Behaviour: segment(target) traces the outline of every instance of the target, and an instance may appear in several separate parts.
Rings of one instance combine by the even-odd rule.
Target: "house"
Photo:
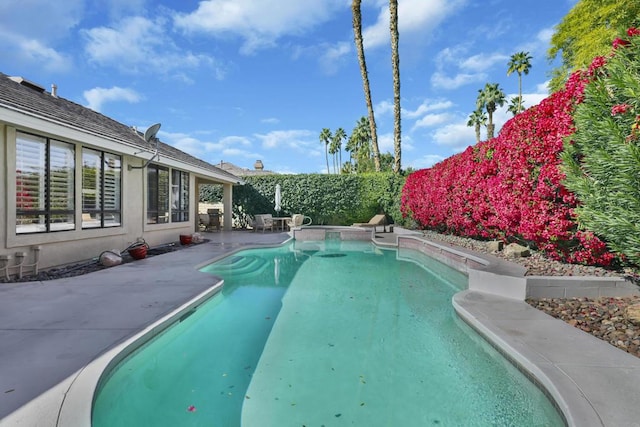
[[[263,175],[271,175],[276,173],[269,170],[265,170],[263,164],[261,160],[257,160],[254,164],[254,169],[243,168],[238,166],[231,163],[222,161],[218,164],[216,166],[221,169],[240,177],[252,176]]]
[[[17,263],[36,264],[40,269],[99,257],[106,249],[122,251],[141,237],[152,247],[179,240],[179,234],[189,234],[198,230],[198,207],[199,185],[216,184],[223,186],[223,225],[228,231],[231,227],[231,206],[233,186],[244,183],[241,178],[159,141],[155,135],[161,124],[152,126],[144,133],[80,105],[57,96],[54,85],[49,93],[42,87],[19,77],[10,77],[0,72],[0,239],[0,276],[8,274]]]

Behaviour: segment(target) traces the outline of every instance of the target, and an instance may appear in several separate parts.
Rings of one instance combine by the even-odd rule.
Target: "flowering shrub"
[[[497,137],[477,144],[427,169],[415,172],[408,177],[402,193],[402,213],[412,217],[422,227],[469,237],[500,239],[507,241],[523,241],[543,251],[552,258],[569,262],[608,266],[615,258],[603,241],[589,231],[578,230],[574,210],[578,203],[577,196],[562,185],[564,176],[560,169],[563,140],[574,132],[573,111],[584,99],[584,89],[589,79],[595,78],[607,61],[601,57],[595,58],[589,70],[575,72],[568,80],[563,89],[550,95],[540,103],[515,116],[505,124]],[[620,102],[617,107],[606,110],[609,115],[626,114],[628,109]]]
[[[571,140],[567,140],[562,154],[563,170],[566,174],[564,185],[575,193],[580,202],[575,210],[577,221],[581,228],[590,230],[607,240],[609,247],[630,262],[640,266],[640,64],[638,60],[640,53],[640,30],[631,27],[624,38],[614,39],[612,52],[597,72],[593,74],[584,92],[585,102],[577,106],[574,117],[577,129]]]

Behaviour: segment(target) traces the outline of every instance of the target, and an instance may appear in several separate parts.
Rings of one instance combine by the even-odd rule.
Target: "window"
[[[16,234],[71,230],[75,229],[74,211],[75,207],[74,198],[75,151],[72,144],[24,133],[18,131],[16,141]]]
[[[147,209],[147,224],[153,224],[169,223],[169,169],[155,165],[149,165],[147,168],[148,194]]]
[[[175,169],[172,172],[172,199],[171,216],[172,214],[171,222],[184,222],[189,220],[189,174]]]
[[[82,228],[91,228],[114,227],[121,225],[121,156],[85,148],[82,152]]]

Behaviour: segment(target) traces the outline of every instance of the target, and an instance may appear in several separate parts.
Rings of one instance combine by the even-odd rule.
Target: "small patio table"
[[[285,231],[287,226],[287,221],[291,221],[291,217],[272,217],[272,219],[274,223],[274,227],[275,229],[279,229],[283,231]]]

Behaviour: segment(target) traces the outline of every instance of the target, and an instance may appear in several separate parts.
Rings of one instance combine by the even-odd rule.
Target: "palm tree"
[[[375,170],[379,173],[380,169],[379,149],[378,147],[376,127],[368,77],[362,35],[361,8],[361,0],[352,0],[353,25],[355,42],[362,76],[365,99],[367,105],[369,118],[369,123],[371,135],[371,140],[374,159]]]
[[[327,169],[327,173],[330,173],[329,167],[328,152],[328,146],[332,138],[332,136],[331,131],[327,128],[323,128],[319,136],[320,141],[325,144],[325,153]]]
[[[337,153],[338,153],[338,165],[342,166],[342,161],[341,157],[342,149],[342,141],[346,139],[347,137],[346,133],[343,128],[337,128],[333,136],[332,145],[334,145]]]
[[[350,159],[355,158],[355,164],[352,169],[357,173],[370,171],[371,157],[371,137],[368,117],[362,117],[356,124],[347,142],[346,149],[350,154]]]
[[[399,62],[398,43],[399,39],[398,24],[398,0],[389,0],[390,16],[391,47],[392,53],[393,82],[394,88],[394,156],[393,171],[398,174],[401,169],[401,118],[400,95],[400,75]]]
[[[518,111],[514,115],[522,111],[523,111],[522,94],[522,74],[527,75],[529,71],[532,66],[530,62],[532,58],[529,54],[529,52],[519,52],[512,55],[508,64],[507,76],[514,72],[517,72],[519,80],[519,88],[518,97],[519,101],[518,106]]]
[[[510,101],[510,103],[508,107],[508,111],[511,112],[514,116],[518,114],[520,112],[524,110],[519,97],[512,97]]]
[[[487,130],[487,139],[492,139],[494,136],[494,130],[495,126],[493,123],[493,114],[496,110],[498,106],[503,106],[506,98],[504,93],[497,82],[493,84],[487,83],[483,89],[479,90],[476,107],[480,110],[486,109],[488,115]]]
[[[481,138],[481,126],[485,126],[487,121],[487,117],[485,113],[480,109],[476,109],[470,116],[466,126],[473,126],[475,129],[476,138],[476,142],[480,142]]]

